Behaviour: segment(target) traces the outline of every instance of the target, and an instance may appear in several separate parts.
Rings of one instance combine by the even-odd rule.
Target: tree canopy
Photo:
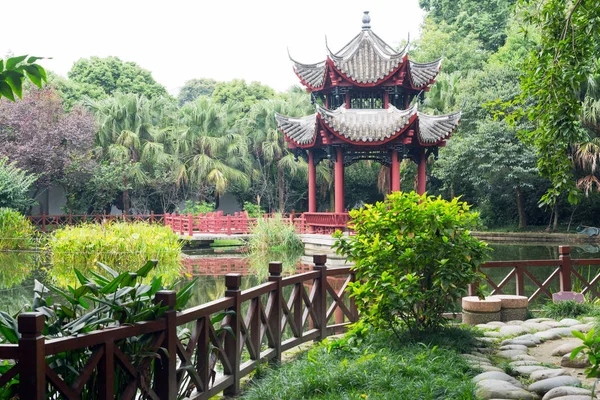
[[[201,96],[206,96],[210,97],[214,92],[217,81],[213,79],[207,78],[201,78],[199,79],[193,79],[186,81],[184,85],[181,89],[178,95],[178,100],[180,107],[184,104],[195,100]]]

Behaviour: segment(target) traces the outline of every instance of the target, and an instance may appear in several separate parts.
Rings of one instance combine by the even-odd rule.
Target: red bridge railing
[[[597,268],[592,275],[591,266],[600,266],[600,259],[571,259],[570,246],[559,246],[559,258],[551,260],[490,261],[481,265],[480,270],[483,274],[487,285],[491,287],[491,295],[508,292],[523,296],[528,296],[530,302],[542,295],[552,298],[551,285],[557,286],[561,292],[569,292],[575,289],[585,295],[588,294],[594,297],[600,298],[600,294],[597,285],[600,280],[600,273]],[[508,269],[508,273],[500,280],[495,280],[490,276],[494,270]],[[585,277],[576,267],[590,266],[589,276]],[[477,287],[473,285],[469,285],[469,295],[475,295]],[[514,284],[514,290],[509,288]],[[547,270],[542,272],[543,267]]]
[[[114,399],[116,390],[125,398],[150,398],[162,400],[181,398],[208,399],[222,391],[228,396],[239,393],[241,379],[269,360],[280,361],[282,352],[308,341],[321,340],[357,320],[358,316],[354,302],[345,296],[345,288],[355,278],[349,267],[329,268],[325,266],[326,256],[314,256],[315,266],[311,271],[283,278],[281,263],[269,263],[269,282],[241,291],[241,274],[229,274],[225,276],[225,297],[179,312],[175,312],[176,294],[172,291],[157,292],[155,302],[169,307],[167,312],[158,320],[96,331],[75,337],[47,339],[43,336],[44,316],[39,313],[23,313],[18,318],[18,329],[21,335],[18,344],[0,344],[0,359],[4,360],[6,368],[0,378],[0,389],[15,384],[19,399],[39,400],[48,398],[79,399],[82,393],[97,393],[99,399]],[[67,352],[82,352],[89,355],[89,360],[81,368],[79,377],[72,382],[66,382],[62,376],[54,370],[53,355]],[[152,338],[149,353],[156,353],[157,361],[150,357],[141,362],[132,355],[123,353],[119,348],[121,341],[132,340],[142,335]],[[120,386],[116,389],[115,372],[118,368],[121,372],[119,380]],[[214,316],[227,311],[223,319]],[[185,328],[189,334],[178,335]],[[335,286],[334,281],[344,282]]]

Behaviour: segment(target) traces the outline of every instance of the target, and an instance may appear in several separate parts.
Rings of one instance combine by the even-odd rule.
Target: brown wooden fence
[[[570,246],[559,246],[559,258],[552,260],[491,261],[481,265],[480,270],[484,274],[486,282],[492,289],[491,294],[504,294],[506,290],[518,295],[528,296],[530,302],[541,296],[552,297],[550,286],[557,283],[560,291],[567,292],[572,291],[577,286],[577,290],[584,294],[589,294],[593,297],[600,297],[597,284],[600,280],[600,273],[586,277],[574,267],[581,266],[600,266],[600,259],[571,259]],[[507,274],[500,280],[495,280],[490,276],[494,269],[508,269]],[[544,266],[551,273],[536,274],[536,270],[541,270]],[[470,284],[469,289],[469,295],[475,295],[476,287]],[[533,290],[528,293],[526,288],[531,286]],[[510,284],[514,284],[514,290],[509,289]],[[577,284],[573,285],[573,277]]]
[[[170,309],[158,320],[101,330],[75,337],[47,339],[43,336],[44,318],[40,313],[23,313],[18,318],[19,344],[0,344],[0,358],[14,365],[0,377],[0,389],[17,377],[19,398],[25,400],[45,400],[48,392],[58,390],[62,399],[79,399],[86,390],[91,390],[90,376],[94,376],[99,399],[114,399],[115,369],[119,370],[128,377],[127,385],[117,396],[123,399],[143,398],[160,399],[174,399],[179,396],[192,399],[206,399],[222,391],[231,395],[239,392],[241,379],[266,361],[280,361],[282,352],[307,341],[320,340],[343,328],[359,318],[354,303],[345,297],[345,288],[355,278],[349,267],[329,268],[325,267],[326,255],[314,256],[315,267],[311,271],[287,277],[281,277],[282,265],[278,262],[269,264],[269,279],[267,283],[245,290],[240,290],[241,274],[229,274],[225,276],[226,290],[223,298],[179,312],[174,311],[176,293],[171,291],[161,291],[155,297],[155,301]],[[91,355],[79,375],[73,382],[66,382],[50,365],[49,359],[55,354],[85,350]],[[120,341],[151,334],[151,350],[160,355],[160,360],[135,363],[130,354],[125,354],[119,347]],[[214,314],[228,312],[218,327],[211,320]],[[191,329],[188,336],[177,336],[184,327]],[[344,284],[332,285],[333,280]]]
[[[95,223],[99,223],[117,221],[126,221],[130,222],[141,221],[164,224],[164,215],[151,213],[149,214],[130,214],[124,213],[120,215],[102,214],[91,214],[87,215],[79,214],[51,215],[43,213],[41,215],[27,216],[34,226],[38,227],[43,232],[66,226],[75,225],[86,222]]]

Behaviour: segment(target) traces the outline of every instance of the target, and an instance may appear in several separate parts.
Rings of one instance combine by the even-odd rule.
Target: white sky
[[[418,0],[338,0],[334,1],[322,0],[279,1],[269,0],[244,1],[240,0],[152,1],[129,0],[93,2],[84,0],[28,0],[25,5],[18,1],[4,2],[1,14],[22,18],[3,18],[0,39],[0,57],[11,51],[16,55],[27,54],[54,58],[40,62],[45,68],[65,76],[78,58],[116,56],[125,61],[132,61],[152,72],[153,77],[175,95],[187,79],[206,77],[222,81],[240,78],[250,81],[259,81],[281,91],[299,83],[287,55],[287,47],[296,61],[307,63],[319,62],[325,58],[325,35],[333,52],[338,50],[361,31],[362,11],[370,10],[372,30],[394,47],[410,33],[411,39],[417,37],[423,14],[418,5]]]

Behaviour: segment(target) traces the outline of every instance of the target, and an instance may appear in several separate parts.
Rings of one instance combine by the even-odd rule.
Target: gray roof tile
[[[414,87],[421,87],[427,84],[435,78],[439,72],[441,65],[442,58],[429,63],[418,63],[411,61],[409,61],[410,76]]]
[[[317,113],[315,113],[305,117],[288,117],[275,112],[276,122],[280,130],[290,139],[296,143],[302,145],[313,143],[316,133],[316,121]]]
[[[419,130],[419,136],[421,143],[432,144],[447,139],[458,126],[461,116],[461,111],[459,111],[454,113],[445,115],[433,116],[428,115],[418,112]]]

